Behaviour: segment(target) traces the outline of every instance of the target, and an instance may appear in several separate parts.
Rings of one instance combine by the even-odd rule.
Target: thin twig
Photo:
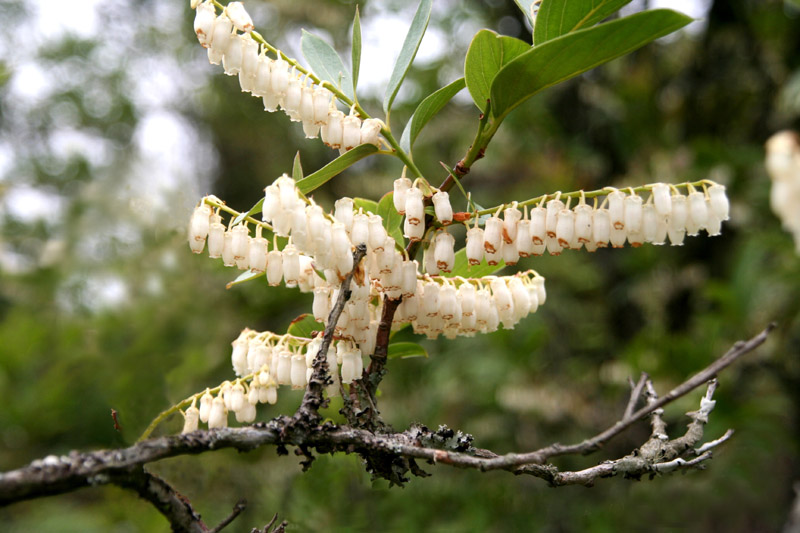
[[[632,389],[629,401],[623,415],[623,420],[631,417],[641,396],[649,376],[643,371],[637,383],[635,385],[630,379],[631,389]]]
[[[235,505],[230,515],[220,522],[217,526],[212,529],[209,533],[218,533],[228,525],[243,511],[244,511],[247,505],[247,500],[242,497]]]

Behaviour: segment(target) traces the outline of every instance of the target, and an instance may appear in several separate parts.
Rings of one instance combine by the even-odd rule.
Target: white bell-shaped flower
[[[546,207],[546,213],[545,228],[547,237],[551,237],[552,238],[557,237],[557,224],[559,213],[565,208],[565,204],[560,200],[554,199],[547,202]]]
[[[234,257],[232,246],[232,233],[228,230],[223,237],[223,243],[222,258],[224,266],[233,266],[236,264],[236,260]]]
[[[482,228],[476,226],[471,228],[467,231],[466,242],[466,256],[470,265],[479,265],[483,259],[484,251],[484,232]]]
[[[463,317],[470,316],[475,313],[476,305],[476,295],[477,291],[474,285],[468,282],[464,282],[459,286],[458,291],[462,314]]]
[[[624,247],[628,235],[623,222],[623,228],[617,228],[616,226],[612,225],[610,229],[609,236],[609,241],[613,248],[620,248]]]
[[[518,222],[516,226],[517,228],[516,243],[518,255],[521,257],[529,257],[533,252],[533,244],[530,233],[531,224],[530,220],[524,219]]]
[[[343,135],[343,127],[345,116],[343,112],[335,108],[331,108],[328,113],[327,123],[321,130],[321,137],[324,143],[334,149],[339,149],[342,147]]]
[[[291,360],[293,353],[287,348],[282,348],[278,355],[277,372],[276,377],[278,385],[291,384]]]
[[[328,117],[332,99],[332,93],[327,89],[320,86],[316,86],[313,91],[313,120],[317,125],[322,126],[328,123]]]
[[[485,223],[484,240],[484,248],[487,253],[494,254],[498,253],[500,251],[502,243],[502,239],[503,221],[498,217],[493,215],[487,219]]]
[[[371,214],[368,217],[368,246],[374,251],[381,251],[387,241],[387,232],[383,225],[383,221],[381,217],[377,215]]]
[[[198,430],[199,415],[199,411],[193,402],[191,406],[183,413],[184,417],[184,425],[182,430],[182,434],[189,433]]]
[[[241,260],[248,257],[250,240],[248,229],[246,225],[242,223],[236,226],[231,230],[232,238],[231,248],[235,260]]]
[[[267,240],[260,236],[250,240],[249,259],[249,269],[255,272],[265,272],[267,263]]]
[[[653,199],[654,208],[659,215],[663,217],[670,216],[672,204],[669,185],[664,183],[658,183],[652,186],[651,192]]]
[[[607,195],[608,209],[612,228],[619,230],[624,229],[624,203],[626,195],[621,191],[615,190]]]
[[[293,244],[289,243],[282,251],[283,271],[284,280],[287,287],[293,287],[297,285],[300,276],[299,253]]]
[[[568,248],[574,236],[575,228],[575,215],[573,211],[565,207],[558,213],[556,225],[556,237],[560,246]]]
[[[708,208],[704,193],[699,191],[693,191],[688,195],[689,213],[689,218],[691,222],[696,228],[695,230],[688,233],[691,235],[696,234],[697,229],[701,229],[704,228],[708,219]],[[688,231],[690,224],[687,223],[687,231]]]
[[[209,419],[210,414],[213,401],[213,397],[207,390],[200,399],[199,418],[203,423],[207,423]]]
[[[227,427],[227,413],[224,401],[221,396],[218,396],[213,399],[210,410],[208,420],[208,428],[211,429],[222,428]]]
[[[610,216],[608,210],[604,208],[593,210],[592,217],[592,230],[593,240],[596,246],[604,248],[608,246],[610,235]]]
[[[642,208],[642,222],[641,224],[642,228],[641,232],[645,242],[651,242],[655,241],[657,237],[659,216],[654,205],[655,204],[647,203]]]
[[[423,222],[425,217],[424,208],[423,193],[421,189],[413,187],[407,190],[406,194],[405,215],[410,225],[419,225],[424,226]]]
[[[239,75],[240,86],[243,92],[252,92],[255,88],[257,74],[259,62],[258,43],[248,36],[243,39],[243,53],[241,67]]]
[[[547,250],[550,255],[557,256],[561,254],[564,248],[558,241],[557,237],[552,237],[548,235],[546,238],[546,246]]]
[[[689,214],[687,197],[677,193],[674,193],[671,198],[672,208],[669,217],[669,225],[671,230],[685,230],[685,229]]]
[[[231,76],[238,75],[241,69],[244,53],[245,39],[238,35],[233,35],[223,55],[222,61],[225,74]]]
[[[281,252],[273,248],[268,254],[267,269],[267,280],[270,286],[275,286],[279,285],[283,277],[283,260]]]
[[[197,6],[194,22],[194,30],[201,45],[205,48],[209,48],[216,17],[216,11],[213,2],[204,2]]]
[[[506,265],[512,266],[518,263],[519,257],[519,253],[516,242],[508,243],[503,241],[501,255],[503,260]]]
[[[402,215],[405,214],[406,200],[406,193],[412,187],[412,182],[407,178],[403,177],[395,180],[393,184],[393,201],[395,209]]]
[[[545,279],[540,276],[536,276],[532,281],[533,286],[537,288],[538,302],[539,305],[544,305],[546,301]]]
[[[209,257],[214,258],[219,258],[222,254],[224,243],[224,239],[226,230],[224,225],[219,221],[220,217],[218,215],[214,215],[211,219],[216,219],[211,224],[209,228],[208,241],[208,247]]]
[[[356,115],[349,115],[344,118],[343,123],[342,144],[341,149],[345,150],[350,150],[361,143],[361,121]]]
[[[191,249],[195,253],[201,253],[205,245],[206,238],[209,232],[210,222],[212,212],[210,206],[203,204],[195,208],[190,220],[189,231],[189,241]]]
[[[642,199],[639,195],[632,194],[624,198],[623,205],[623,210],[624,226],[629,235],[631,234],[640,233],[642,228]]]
[[[293,389],[301,389],[305,387],[307,383],[306,374],[307,367],[306,369],[305,357],[301,353],[297,353],[292,356],[291,361],[290,380]]]
[[[274,95],[280,99],[284,98],[288,90],[290,77],[289,64],[282,58],[280,57],[271,64],[271,75],[270,80],[272,92]]]
[[[545,244],[546,232],[546,224],[547,210],[540,206],[531,209],[530,217],[531,223],[530,235],[534,246],[543,245]]]
[[[421,314],[428,317],[433,317],[438,315],[439,297],[439,286],[436,282],[431,281],[423,283],[423,290],[421,296]]]
[[[455,241],[454,237],[445,231],[441,231],[436,236],[434,240],[434,254],[437,266],[438,269],[442,272],[451,272],[455,261],[455,253],[454,251]]]
[[[209,49],[209,60],[217,59],[211,63],[218,64],[226,52],[229,45],[235,37],[233,34],[233,24],[226,15],[222,14],[215,21]]]
[[[522,217],[522,213],[515,207],[505,208],[503,215],[503,231],[502,235],[504,240],[507,244],[511,244],[517,240],[517,226]]]
[[[271,79],[271,68],[272,60],[261,53],[257,59],[255,78],[253,88],[251,92],[253,96],[264,97],[268,95],[272,96]],[[264,109],[270,111],[275,111],[274,107],[273,109]]]
[[[350,233],[353,225],[354,217],[354,202],[352,198],[344,197],[337,200],[334,204],[334,217],[343,224],[348,234]]]
[[[369,216],[361,212],[354,215],[350,235],[350,239],[354,245],[364,244],[368,244],[370,235],[369,228]]]
[[[304,85],[301,78],[296,72],[289,76],[285,93],[281,102],[281,107],[288,116],[292,122],[301,122],[300,106],[302,99],[303,89]]]
[[[448,225],[452,223],[453,216],[453,212],[448,193],[444,191],[437,191],[432,197],[432,201],[436,217],[442,225]]]
[[[593,208],[585,203],[581,203],[574,208],[575,217],[574,236],[579,243],[593,243],[593,228],[592,224],[593,214]]]
[[[382,126],[380,119],[371,118],[363,121],[361,125],[360,138],[360,144],[371,144],[375,146],[379,146],[379,136]]]
[[[247,33],[253,31],[254,27],[253,22],[250,16],[247,12],[241,1],[229,2],[225,8],[225,12],[239,31]]]
[[[438,306],[439,310],[439,316],[446,321],[456,320],[460,320],[461,316],[461,311],[457,295],[457,291],[455,287],[449,284],[441,287],[439,294],[439,302]]]
[[[710,210],[718,220],[724,221],[729,219],[729,210],[730,208],[725,186],[717,184],[713,184],[708,189],[708,193],[710,201]]]
[[[413,297],[416,292],[418,268],[418,264],[416,260],[410,261],[403,261],[401,268],[402,270],[402,277],[400,286],[402,293],[404,299]]]

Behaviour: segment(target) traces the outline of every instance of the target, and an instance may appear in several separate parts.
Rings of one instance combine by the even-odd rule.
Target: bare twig
[[[634,384],[632,380],[629,379],[632,391],[631,392],[630,398],[623,415],[623,419],[627,419],[631,417],[641,396],[649,376],[643,371],[638,381]]]
[[[327,375],[329,371],[327,361],[327,354],[331,344],[336,326],[346,303],[350,296],[350,286],[354,273],[360,268],[360,264],[366,253],[366,247],[363,243],[358,245],[353,253],[353,270],[347,274],[341,284],[336,302],[330,312],[327,325],[324,331],[322,345],[313,362],[313,372],[309,381],[300,406],[293,417],[295,421],[302,421],[311,422],[319,419],[318,411],[323,402],[323,393],[327,380]]]
[[[235,505],[230,515],[223,520],[215,527],[209,533],[218,533],[228,525],[246,508],[247,504],[247,500],[242,497]]]

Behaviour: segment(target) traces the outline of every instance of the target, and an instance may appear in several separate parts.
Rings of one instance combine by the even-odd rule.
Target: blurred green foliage
[[[708,470],[647,481],[605,480],[590,490],[574,487],[552,491],[537,479],[425,466],[436,475],[398,489],[370,480],[355,457],[320,457],[308,473],[301,473],[298,460],[265,448],[245,455],[227,451],[168,460],[150,466],[190,498],[209,524],[222,519],[241,496],[251,504],[228,530],[248,531],[278,513],[298,531],[615,531],[633,529],[748,532],[776,530],[784,523],[800,471],[800,258],[768,207],[769,181],[762,166],[764,140],[779,129],[798,126],[800,107],[795,91],[800,70],[800,10],[778,1],[714,1],[695,32],[667,39],[539,95],[510,115],[487,152],[463,183],[482,206],[559,190],[711,178],[727,184],[733,215],[718,238],[688,238],[685,246],[580,252],[522,261],[548,278],[548,303],[514,330],[459,341],[423,341],[431,357],[392,361],[379,398],[385,418],[398,429],[413,422],[447,425],[474,434],[477,445],[503,452],[583,439],[614,422],[627,401],[627,378],[646,370],[665,391],[774,319],[780,327],[763,348],[723,374],[707,435],[713,438],[734,427],[737,435],[717,453]],[[236,273],[188,252],[183,234],[190,207],[202,194],[213,193],[238,209],[248,209],[276,176],[289,171],[298,147],[306,174],[323,166],[335,155],[320,143],[308,140],[280,114],[263,113],[259,101],[240,93],[237,80],[208,65],[194,38],[187,1],[107,2],[98,8],[98,31],[50,40],[25,40],[36,8],[18,1],[1,4],[4,48],[0,49],[0,155],[6,155],[0,188],[0,403],[0,470],[10,470],[44,455],[130,444],[157,413],[190,394],[230,377],[229,344],[243,327],[281,331],[310,305],[310,298],[291,290],[269,290],[260,282],[224,289]],[[0,508],[3,531],[155,531],[167,529],[158,512],[131,494],[107,487]],[[392,126],[399,132],[420,98],[460,76],[466,44],[480,26],[530,40],[523,16],[511,1],[453,2],[432,16],[431,29],[443,37],[444,54],[414,67],[394,107]],[[329,37],[345,53],[355,2],[280,1],[249,3],[261,33],[298,56],[301,25]],[[463,155],[474,131],[478,111],[464,98],[444,110],[420,136],[413,155],[433,183],[443,176],[438,161],[453,163]],[[187,145],[184,181],[154,182],[139,132],[155,110],[180,120]],[[314,193],[326,207],[343,194],[379,198],[401,170],[390,158],[369,158]],[[591,457],[558,460],[559,468],[581,468],[629,453],[648,433],[643,423]],[[414,7],[399,1],[359,3],[365,29],[371,17],[411,16]],[[32,65],[52,81],[44,96],[20,100],[18,85]],[[699,397],[696,393],[666,410],[672,431],[680,431]],[[94,138],[87,151],[60,151],[57,136],[67,129]],[[276,407],[259,411],[260,420],[293,410],[301,395],[286,391]],[[19,203],[22,188],[46,194],[44,213]],[[377,115],[382,89],[358,99]],[[122,432],[113,430],[111,408],[119,410]],[[362,63],[361,84],[370,77],[368,63]],[[176,418],[161,431],[180,429]]]

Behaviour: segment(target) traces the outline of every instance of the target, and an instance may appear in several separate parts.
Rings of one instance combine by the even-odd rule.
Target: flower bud
[[[207,423],[209,419],[210,414],[213,400],[213,397],[208,391],[200,398],[199,418],[203,423]]]
[[[184,425],[182,431],[183,434],[189,433],[198,430],[199,415],[199,411],[197,407],[193,403],[186,411],[184,414]]]

